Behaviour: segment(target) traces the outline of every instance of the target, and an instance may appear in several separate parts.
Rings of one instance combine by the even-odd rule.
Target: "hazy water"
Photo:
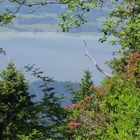
[[[79,81],[82,75],[84,70],[88,68],[91,72],[92,72],[95,83],[99,83],[99,82],[103,77],[103,75],[97,71],[95,67],[89,59],[85,56],[85,52],[84,48],[83,39],[87,41],[89,52],[90,50],[91,54],[95,56],[96,60],[101,67],[105,69],[109,72],[111,73],[111,72],[108,67],[103,63],[108,60],[112,57],[112,54],[113,50],[117,49],[119,47],[111,47],[106,44],[100,44],[98,41],[99,36],[93,34],[89,35],[81,35],[53,33],[43,33],[45,34],[37,33],[39,34],[31,33],[0,33],[0,47],[1,47],[6,51],[7,55],[5,56],[1,56],[0,59],[0,68],[3,69],[9,60],[13,60],[18,68],[22,69],[25,65],[30,64],[36,64],[36,66],[41,68],[41,69],[45,71],[46,74],[58,80],[64,81],[67,80],[75,81]],[[29,79],[33,80],[31,76],[28,75]]]

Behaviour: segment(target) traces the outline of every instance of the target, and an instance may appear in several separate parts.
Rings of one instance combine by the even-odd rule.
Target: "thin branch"
[[[42,6],[51,5],[58,4],[56,5],[61,4],[66,4],[64,2],[50,1],[47,0],[43,2],[38,2],[30,4],[26,3],[28,2],[24,3],[24,6],[32,7],[35,6]]]
[[[100,72],[108,77],[111,77],[111,75],[101,68],[99,66],[96,62],[94,57],[91,56],[88,50],[86,41],[84,39],[83,41],[85,45],[86,56],[90,59],[99,71]]]
[[[10,15],[13,16],[18,13],[22,6],[32,7],[35,6],[39,6],[32,11],[31,12],[31,13],[34,12],[34,11],[42,6],[50,5],[57,4],[66,4],[63,2],[58,3],[57,1],[49,1],[47,0],[43,2],[38,2],[30,4],[29,4],[27,0],[20,1],[16,0],[15,2],[19,5],[14,13],[13,11],[12,11],[8,9],[6,10],[10,13],[8,14],[12,14]]]
[[[18,6],[16,10],[12,15],[13,16],[18,13],[18,12],[21,8],[26,2],[28,0],[25,0],[19,4],[19,8]]]
[[[37,6],[36,8],[29,12],[29,13],[33,13],[42,7],[41,6],[41,5]]]

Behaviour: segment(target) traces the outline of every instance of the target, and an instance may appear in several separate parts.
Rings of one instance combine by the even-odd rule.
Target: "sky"
[[[81,78],[85,69],[89,69],[92,73],[94,82],[98,84],[102,80],[104,76],[98,71],[92,63],[85,55],[85,47],[82,39],[86,40],[90,53],[94,56],[98,64],[104,69],[111,73],[111,71],[104,63],[108,60],[112,58],[112,52],[119,47],[112,47],[107,44],[102,44],[98,42],[100,34],[89,34],[83,33],[85,34],[79,34],[53,33],[10,33],[6,33],[0,33],[0,45],[6,52],[6,56],[0,56],[0,69],[4,69],[8,61],[12,60],[16,65],[19,69],[24,71],[24,66],[28,64],[36,64],[36,67],[40,67],[45,73],[47,75],[59,81],[80,81]],[[28,78],[31,81],[35,80],[29,73],[25,74]]]

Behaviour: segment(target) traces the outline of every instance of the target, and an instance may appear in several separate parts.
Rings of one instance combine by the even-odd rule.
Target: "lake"
[[[41,68],[45,73],[47,75],[54,78],[55,80],[62,81],[79,81],[82,76],[85,69],[89,69],[92,73],[94,82],[98,84],[104,77],[95,67],[89,59],[85,55],[85,48],[83,40],[86,40],[90,53],[94,56],[97,62],[102,68],[111,73],[111,71],[104,63],[112,58],[112,52],[118,49],[118,46],[114,47],[110,46],[106,43],[102,44],[97,41],[101,37],[100,34],[87,33],[83,34],[57,33],[17,33],[13,32],[9,33],[0,33],[0,46],[5,50],[7,55],[0,57],[0,68],[3,69],[8,61],[13,60],[19,69],[23,69],[24,66],[28,64],[36,64],[36,66]],[[30,74],[25,74],[28,76],[29,80],[33,81],[35,79],[28,75]]]

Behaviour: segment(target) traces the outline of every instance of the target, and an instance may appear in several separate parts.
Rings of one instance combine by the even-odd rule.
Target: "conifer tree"
[[[17,70],[12,62],[9,62],[6,68],[7,69],[0,72],[0,140],[16,140],[17,136],[18,135],[28,133],[30,132],[31,124],[31,119],[32,113],[31,109],[34,105],[34,103],[32,101],[32,96],[27,92],[28,88],[28,84],[24,77],[24,76],[21,72]]]
[[[28,73],[28,71],[32,72],[32,75],[36,77],[39,81],[41,81],[40,87],[41,91],[42,89],[43,97],[39,103],[39,107],[40,123],[40,130],[47,139],[55,139],[60,140],[58,139],[63,139],[64,134],[63,133],[62,128],[63,130],[63,125],[65,121],[66,113],[62,106],[61,105],[61,96],[57,96],[56,93],[55,89],[49,85],[51,83],[55,81],[51,78],[47,76],[44,76],[43,72],[39,70],[41,69],[39,68],[35,68],[34,65],[30,66],[29,64],[28,66],[24,66]]]
[[[81,79],[78,90],[74,93],[74,97],[72,98],[72,102],[75,103],[82,100],[83,99],[85,98],[83,97],[90,96],[92,93],[93,95],[93,88],[92,90],[93,83],[91,79],[92,78],[91,73],[89,70],[85,70],[84,73],[83,78],[81,78]]]

